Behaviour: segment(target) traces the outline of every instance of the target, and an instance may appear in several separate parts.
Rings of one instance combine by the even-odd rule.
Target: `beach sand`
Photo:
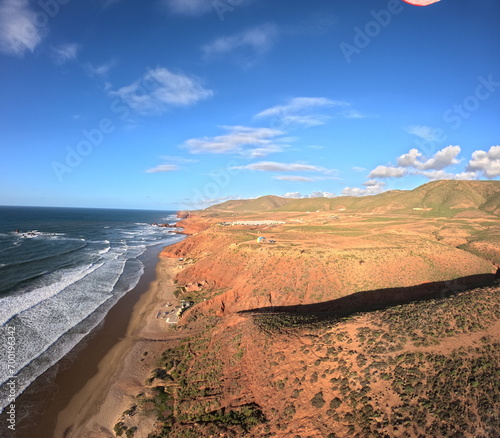
[[[145,381],[155,367],[157,359],[173,340],[182,337],[183,333],[173,329],[172,325],[166,323],[165,311],[172,310],[178,302],[173,293],[176,288],[172,280],[179,269],[177,259],[158,257],[160,247],[150,249],[145,262],[145,272],[136,288],[128,293],[111,309],[102,325],[85,342],[43,377],[42,381],[19,399],[18,404],[29,403],[31,398],[49,398],[42,410],[20,424],[15,436],[20,438],[37,436],[60,438],[114,437],[113,427],[123,412],[133,404],[132,398],[142,390]],[[49,385],[44,384],[51,374],[56,376]],[[163,316],[157,317],[161,310]],[[166,307],[170,302],[174,306]]]

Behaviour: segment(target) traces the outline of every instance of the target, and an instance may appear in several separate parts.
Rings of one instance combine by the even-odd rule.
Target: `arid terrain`
[[[156,360],[152,374],[115,426],[116,436],[157,437],[412,437],[494,437],[500,427],[500,393],[498,386],[500,363],[500,289],[497,272],[500,265],[500,182],[436,181],[410,191],[395,191],[363,198],[345,197],[294,200],[269,196],[247,201],[232,201],[198,212],[183,212],[181,224],[190,237],[164,250],[161,257],[179,259],[182,266],[175,278],[177,297],[196,303],[182,315],[179,326],[168,329],[181,332],[185,337]],[[156,426],[151,430],[151,418],[156,418]]]

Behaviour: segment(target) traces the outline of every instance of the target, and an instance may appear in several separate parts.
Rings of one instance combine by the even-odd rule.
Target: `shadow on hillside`
[[[500,268],[496,274],[481,274],[463,277],[449,281],[431,282],[409,287],[389,288],[358,292],[347,296],[326,302],[301,305],[266,307],[240,311],[240,314],[255,315],[262,314],[305,315],[312,316],[319,320],[344,317],[361,312],[367,312],[389,308],[398,305],[412,302],[449,297],[465,290],[482,287],[493,286],[500,277]]]

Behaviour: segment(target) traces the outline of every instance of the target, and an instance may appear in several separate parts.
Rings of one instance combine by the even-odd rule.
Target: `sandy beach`
[[[171,340],[179,338],[181,334],[173,329],[173,325],[167,323],[165,313],[173,310],[178,303],[173,293],[175,289],[173,279],[178,269],[178,259],[159,257],[160,247],[150,249],[145,262],[146,270],[139,284],[119,301],[109,312],[103,324],[86,341],[84,346],[80,346],[51,371],[57,374],[50,386],[39,390],[22,396],[18,403],[28,403],[30,397],[53,397],[43,409],[42,414],[26,422],[31,424],[21,424],[15,436],[23,438],[37,436],[64,438],[93,437],[114,437],[113,427],[123,412],[130,407],[132,398],[139,392],[155,366],[156,360]]]
[[[173,306],[167,307],[168,303],[176,304],[177,300],[173,294],[175,287],[172,280],[175,273],[177,260],[161,258],[158,263],[156,271],[157,279],[150,286],[147,292],[143,294],[134,309],[124,338],[109,351],[99,364],[98,372],[70,402],[68,406],[59,414],[54,437],[81,438],[92,436],[113,437],[112,429],[118,418],[132,403],[131,398],[141,391],[145,381],[149,376],[156,360],[165,348],[165,343],[180,336],[166,322],[165,317],[156,317],[160,311],[173,310]]]

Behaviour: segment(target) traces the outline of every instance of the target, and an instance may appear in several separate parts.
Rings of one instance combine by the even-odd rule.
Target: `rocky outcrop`
[[[152,226],[157,227],[169,228],[170,227],[174,228],[178,225],[174,224],[170,224],[166,223],[159,224],[155,222],[155,223],[152,224]]]

